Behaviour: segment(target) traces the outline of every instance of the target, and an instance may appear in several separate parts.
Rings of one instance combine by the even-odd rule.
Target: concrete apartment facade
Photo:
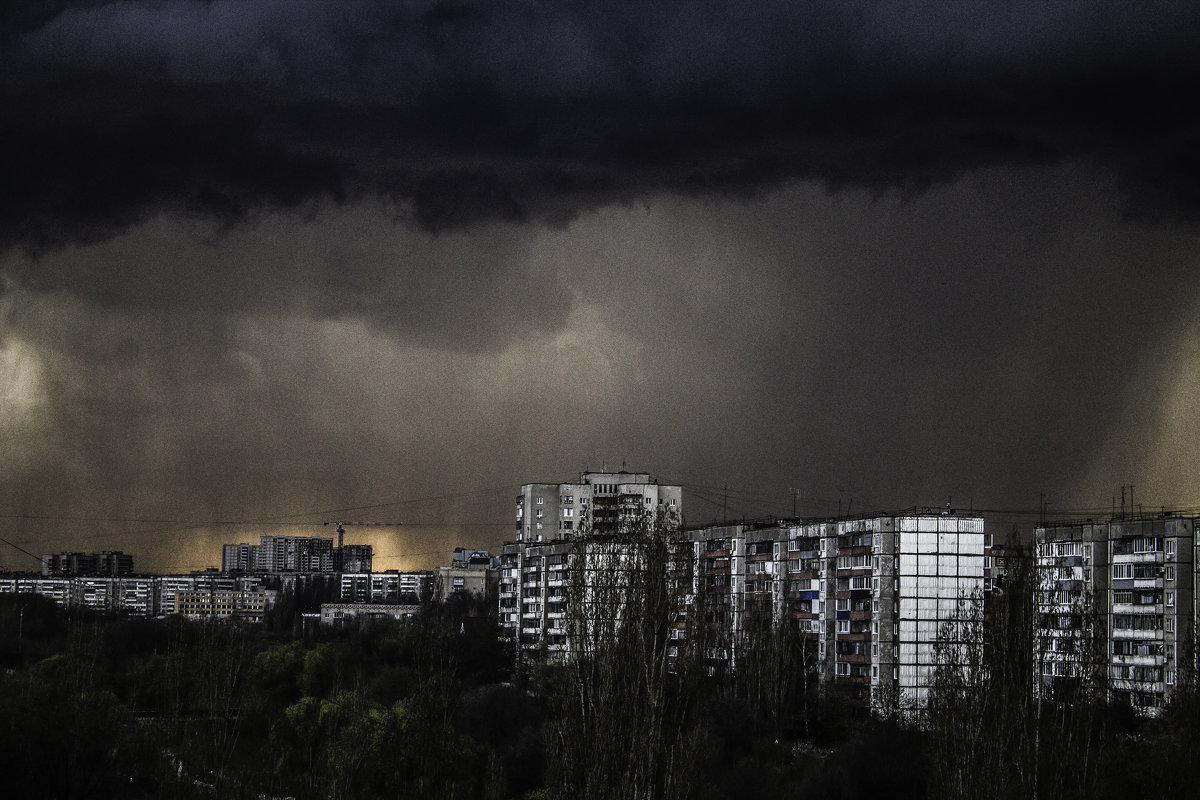
[[[583,472],[576,482],[524,484],[516,500],[515,541],[502,546],[498,597],[499,621],[502,636],[523,651],[544,647],[553,657],[564,657],[569,648],[567,609],[571,569],[582,566],[584,577],[600,574],[599,561],[616,563],[626,557],[622,549],[637,550],[636,533],[652,520],[663,519],[674,525],[681,513],[682,491],[679,486],[660,484],[651,474],[624,472]],[[577,541],[585,533],[587,541]]]
[[[678,605],[671,623],[671,657],[678,658],[687,639],[702,635],[704,663],[712,673],[736,669],[741,655],[782,620],[795,624],[807,643],[814,670],[822,679],[836,682],[865,704],[889,697],[907,707],[924,706],[935,667],[939,635],[961,629],[953,624],[970,613],[983,614],[984,592],[990,588],[989,546],[981,516],[944,509],[917,509],[901,512],[810,523],[735,524],[671,531],[666,574]],[[553,658],[568,658],[581,631],[569,601],[573,573],[583,569],[585,607],[602,564],[627,572],[642,555],[636,539],[620,535],[656,513],[679,514],[681,487],[660,485],[648,473],[583,473],[578,482],[525,484],[516,500],[516,540],[502,547],[498,607],[502,635],[524,653],[538,648]]]
[[[41,555],[43,576],[51,577],[96,576],[120,576],[133,574],[133,556],[119,551],[103,551],[94,553],[66,552]]]
[[[268,594],[261,587],[254,590],[226,589],[210,588],[206,589],[177,591],[174,596],[174,613],[182,615],[190,619],[215,619],[219,620],[236,619],[248,622],[262,622],[265,617],[268,606]]]
[[[343,603],[394,604],[418,605],[430,598],[433,584],[433,574],[429,571],[406,572],[389,571],[381,572],[343,573],[340,577],[340,593]]]
[[[1043,687],[1050,689],[1063,680],[1078,680],[1093,672],[1105,680],[1110,699],[1126,702],[1141,713],[1155,715],[1168,703],[1182,662],[1191,650],[1197,599],[1196,517],[1164,513],[1156,515],[1127,515],[1105,522],[1068,522],[1039,526],[1035,531],[1035,555],[1039,586],[1039,660]]]
[[[107,613],[119,613],[143,616],[163,616],[177,612],[177,596],[191,593],[209,595],[222,592],[248,593],[262,591],[262,576],[227,576],[214,573],[201,573],[192,575],[156,576],[46,578],[31,576],[0,576],[0,593],[26,593],[37,594],[65,606],[80,606]],[[274,596],[268,592],[268,599]]]
[[[794,624],[807,642],[814,669],[822,679],[836,682],[865,705],[891,697],[904,707],[923,707],[936,665],[939,636],[957,629],[953,623],[965,614],[980,613],[986,587],[988,546],[982,517],[928,509],[852,519],[792,524],[714,526],[686,531],[673,550],[672,582],[687,610],[675,624],[674,639],[683,640],[696,625],[705,625],[706,663],[711,671],[736,669],[739,655],[755,645],[771,626],[785,620]]]

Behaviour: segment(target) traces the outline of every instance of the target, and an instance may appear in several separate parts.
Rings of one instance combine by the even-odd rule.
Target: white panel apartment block
[[[1087,669],[1101,668],[1107,673],[1109,698],[1127,703],[1142,713],[1154,715],[1167,703],[1178,674],[1180,660],[1190,650],[1195,613],[1195,518],[1172,514],[1122,516],[1106,522],[1061,523],[1039,527],[1035,532],[1035,558],[1039,583],[1039,610],[1046,623],[1039,632],[1038,656],[1043,688],[1051,690],[1057,680],[1075,678]],[[1090,652],[1104,652],[1105,663],[1098,665],[1083,664],[1080,645],[1090,636],[1100,639]]]

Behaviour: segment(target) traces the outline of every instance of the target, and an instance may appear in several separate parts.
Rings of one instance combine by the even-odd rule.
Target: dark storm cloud
[[[8,11],[0,59],[0,99],[6,108],[0,226],[6,240],[36,247],[101,236],[162,209],[201,211],[233,222],[265,206],[291,207],[315,197],[338,201],[378,192],[404,203],[419,224],[436,231],[486,219],[567,219],[580,208],[666,189],[702,193],[757,189],[794,177],[881,188],[920,189],[969,167],[1001,160],[1088,157],[1116,169],[1147,203],[1190,212],[1196,206],[1195,121],[1190,95],[1197,74],[1199,15],[1192,4],[997,4],[714,2],[623,3],[323,2],[169,0],[165,2],[24,3]]]
[[[0,507],[22,513],[126,518],[245,519],[564,477],[606,459],[686,482],[752,488],[789,500],[788,490],[895,506],[973,494],[977,502],[1031,503],[1039,490],[1095,502],[1121,481],[1153,486],[1169,501],[1199,490],[1195,468],[1146,474],[1156,436],[1200,425],[1187,376],[1172,359],[1200,351],[1196,330],[1197,76],[1199,13],[1192,4],[734,2],[162,2],[6,3],[0,14],[0,372]],[[183,557],[155,538],[160,566],[209,564],[223,530],[210,530],[212,548]],[[508,518],[507,502],[447,512],[439,520]],[[44,531],[48,547],[87,545],[49,524]],[[445,535],[423,551],[479,542]]]

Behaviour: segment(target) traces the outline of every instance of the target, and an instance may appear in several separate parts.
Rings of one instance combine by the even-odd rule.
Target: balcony
[[[1115,565],[1129,563],[1137,564],[1142,563],[1163,563],[1164,559],[1164,552],[1147,552],[1142,553],[1114,554],[1111,559],[1111,563]]]
[[[1165,665],[1165,657],[1156,655],[1113,655],[1111,663],[1115,665],[1143,666],[1152,667],[1160,667]]]
[[[1157,604],[1137,604],[1113,603],[1111,613],[1116,614],[1163,615],[1164,607],[1161,603]]]
[[[1162,641],[1164,637],[1163,629],[1153,629],[1149,630],[1137,629],[1113,628],[1111,637],[1116,638],[1152,641]]]

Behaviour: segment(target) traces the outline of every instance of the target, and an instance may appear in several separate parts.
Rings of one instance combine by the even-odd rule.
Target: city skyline
[[[315,527],[340,518],[405,523],[398,530],[348,530],[348,541],[373,543],[381,568],[422,566],[418,555],[495,544],[511,536],[511,501],[522,484],[623,464],[696,489],[687,507],[709,519],[720,490],[802,515],[926,505],[1008,509],[1106,509],[1127,484],[1148,507],[1200,506],[1200,477],[1192,434],[1200,420],[1200,280],[1194,84],[1200,11],[1180,2],[1100,7],[1028,3],[932,10],[913,3],[628,4],[443,3],[79,2],[16,3],[0,13],[0,93],[12,122],[0,135],[0,390],[0,536],[33,553],[122,549],[157,571],[209,566],[220,543],[258,534],[324,535]],[[0,566],[17,569],[28,558],[5,546]]]

